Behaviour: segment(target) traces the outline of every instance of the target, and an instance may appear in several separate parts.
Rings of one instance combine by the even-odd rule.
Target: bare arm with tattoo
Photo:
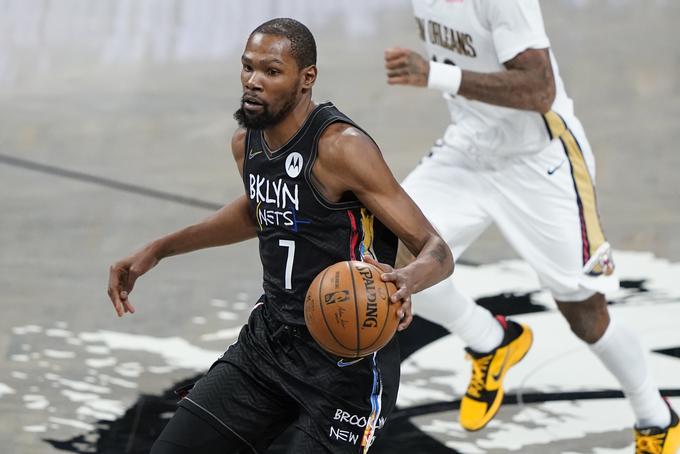
[[[398,290],[392,297],[392,302],[403,301],[398,313],[402,318],[398,329],[405,329],[412,320],[411,305],[411,294],[416,293],[437,283],[450,275],[454,266],[451,250],[420,210],[395,179],[374,142],[362,132],[344,123],[337,123],[328,127],[319,140],[318,157],[312,170],[312,175],[318,190],[330,201],[337,201],[348,191],[353,192],[367,209],[401,240],[414,257],[413,261],[398,268],[376,262],[369,257],[363,257],[366,261],[381,267],[385,272],[382,276],[383,280],[394,282]]]
[[[556,88],[548,49],[527,49],[503,64],[508,70],[491,73],[482,73],[462,70],[462,80],[458,94],[466,98],[495,105],[544,113],[549,111],[555,98]],[[419,54],[411,50],[402,48],[390,48],[385,51],[385,65],[389,84],[427,87],[430,68],[430,63]]]

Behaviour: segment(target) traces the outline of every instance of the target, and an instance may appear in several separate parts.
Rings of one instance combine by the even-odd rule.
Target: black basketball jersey
[[[312,183],[311,174],[316,157],[319,138],[324,130],[333,123],[342,122],[359,127],[330,103],[323,103],[314,109],[296,134],[282,147],[274,153],[269,149],[260,130],[249,129],[247,133],[243,172],[245,188],[257,228],[260,255],[263,268],[263,287],[270,310],[281,322],[297,325],[304,325],[303,305],[307,289],[317,274],[330,265],[344,260],[359,260],[368,253],[381,262],[394,265],[397,247],[397,238],[359,202],[354,194],[348,193],[337,203],[328,202]]]

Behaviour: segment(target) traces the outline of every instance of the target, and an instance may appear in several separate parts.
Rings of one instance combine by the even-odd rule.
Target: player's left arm
[[[551,109],[556,93],[554,76],[550,59],[549,49],[526,49],[504,63],[506,71],[483,73],[466,70],[461,71],[456,67],[428,61],[416,52],[409,49],[395,47],[385,50],[385,63],[388,84],[397,85],[409,85],[425,87],[434,83],[430,78],[430,71],[437,71],[437,79],[450,77],[450,81],[445,80],[435,83],[442,86],[438,88],[455,93],[455,89],[446,90],[447,82],[453,87],[458,86],[457,93],[466,98],[500,106],[546,113]]]
[[[451,251],[411,198],[405,192],[392,174],[375,143],[361,131],[347,125],[332,125],[330,133],[320,142],[318,159],[314,170],[317,179],[321,180],[327,192],[338,194],[348,191],[353,192],[365,207],[371,211],[387,228],[393,232],[416,257],[414,261],[404,267],[396,269],[384,266],[383,280],[394,282],[398,290],[392,297],[393,302],[402,301],[403,318],[398,329],[405,329],[412,319],[410,296],[443,280],[453,272],[454,265]]]

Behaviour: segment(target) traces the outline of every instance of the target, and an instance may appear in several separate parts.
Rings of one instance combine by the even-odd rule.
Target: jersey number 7
[[[285,290],[292,290],[292,271],[295,252],[295,241],[289,240],[285,240],[281,239],[279,242],[279,246],[288,248],[288,251],[285,269]]]

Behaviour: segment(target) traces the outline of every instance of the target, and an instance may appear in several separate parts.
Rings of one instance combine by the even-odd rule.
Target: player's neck
[[[302,97],[300,100],[287,116],[278,124],[270,128],[264,130],[264,137],[267,145],[271,150],[276,151],[287,143],[298,131],[302,126],[309,115],[317,105],[311,98],[311,94]]]

